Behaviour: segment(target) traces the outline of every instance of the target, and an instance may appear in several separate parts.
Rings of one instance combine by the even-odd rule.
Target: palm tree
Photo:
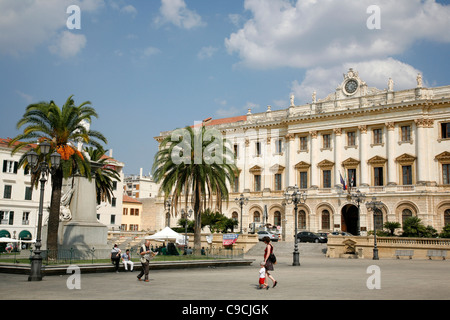
[[[170,214],[177,212],[179,206],[183,201],[185,206],[189,203],[193,206],[195,223],[194,232],[194,249],[201,249],[201,212],[214,206],[216,210],[221,212],[223,200],[228,201],[229,194],[227,184],[232,186],[237,171],[229,144],[223,138],[217,130],[202,126],[195,128],[189,127],[175,130],[171,135],[164,138],[156,155],[152,170],[154,179],[157,183],[161,182],[160,192],[164,193],[165,200],[171,195],[172,201]]]
[[[57,253],[59,217],[60,211],[61,194],[63,179],[69,177],[76,171],[90,178],[90,165],[83,155],[74,147],[78,142],[82,142],[98,148],[102,146],[96,140],[107,143],[106,139],[100,132],[86,129],[85,122],[90,124],[93,117],[98,118],[97,114],[88,101],[76,106],[71,95],[60,109],[53,101],[33,104],[28,106],[22,118],[17,122],[17,128],[19,129],[25,126],[22,133],[10,141],[9,145],[14,146],[12,150],[12,154],[29,145],[37,142],[48,141],[51,145],[51,152],[56,150],[61,156],[61,162],[60,166],[52,176],[51,179],[52,190],[48,223],[47,248],[53,252]],[[25,158],[20,161],[24,167],[28,164]]]
[[[89,156],[91,160],[97,163],[97,168],[94,173],[95,173],[96,192],[97,202],[98,206],[102,201],[106,201],[110,203],[114,195],[113,194],[114,188],[113,184],[114,180],[116,181],[120,181],[120,176],[118,172],[114,169],[112,167],[108,166],[110,158],[105,155],[106,151],[102,148],[85,147],[84,150]]]

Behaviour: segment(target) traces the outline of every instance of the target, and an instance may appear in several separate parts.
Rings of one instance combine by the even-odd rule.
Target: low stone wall
[[[396,250],[414,250],[413,259],[428,259],[428,250],[443,250],[447,252],[448,257],[450,253],[450,239],[424,238],[383,237],[377,237],[377,241],[378,255],[380,259],[385,258],[396,258]],[[326,256],[330,258],[366,258],[373,259],[374,236],[328,236],[327,251]]]

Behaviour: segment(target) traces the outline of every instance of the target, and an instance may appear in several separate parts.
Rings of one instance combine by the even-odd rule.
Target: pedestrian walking
[[[131,262],[130,250],[128,248],[124,254],[122,254],[122,263],[123,261],[125,271],[128,271],[128,266],[130,266],[130,271],[133,271],[134,264],[132,260]]]
[[[121,250],[119,249],[117,244],[115,244],[111,251],[111,260],[113,264],[114,266],[115,264],[115,269],[116,273],[118,273],[121,253]]]
[[[156,255],[157,253],[153,252],[150,247],[150,240],[146,239],[145,243],[141,246],[140,251],[141,258],[140,259],[142,266],[142,267],[141,271],[137,277],[137,278],[140,282],[143,275],[144,276],[144,280],[145,282],[149,282],[148,276],[149,272],[149,265],[150,259]]]
[[[269,272],[274,270],[274,265],[273,267],[275,260],[273,251],[273,246],[270,242],[270,238],[266,236],[266,237],[263,238],[263,242],[267,245],[266,246],[264,253],[264,259],[266,274],[266,284],[268,284],[267,278],[271,279],[272,283],[274,288],[278,283],[274,278]]]
[[[267,291],[269,288],[266,282],[266,274],[265,263],[263,260],[260,264],[259,275],[259,289],[263,289],[264,287]]]

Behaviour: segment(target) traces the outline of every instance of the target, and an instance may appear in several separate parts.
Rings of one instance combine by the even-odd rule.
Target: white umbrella
[[[6,237],[0,237],[0,242],[2,243],[6,242],[7,243],[12,242],[10,243],[15,242],[20,242],[20,240],[10,238]]]
[[[145,237],[145,239],[160,241],[166,241],[177,242],[182,241],[184,240],[180,240],[185,236],[183,236],[169,228],[170,227],[167,227],[162,230],[161,231],[150,236]]]

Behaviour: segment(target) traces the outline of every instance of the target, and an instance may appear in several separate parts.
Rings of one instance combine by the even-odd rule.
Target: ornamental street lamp
[[[373,197],[371,202],[366,202],[366,206],[369,211],[370,209],[373,213],[374,233],[374,243],[373,256],[373,260],[379,260],[378,253],[377,243],[376,234],[376,220],[375,220],[377,213],[381,213],[382,202],[376,200],[376,197]]]
[[[44,194],[45,184],[47,180],[47,176],[50,174],[54,174],[59,167],[61,158],[59,153],[53,152],[50,156],[50,166],[45,158],[50,151],[51,147],[49,143],[43,142],[39,144],[40,153],[45,157],[40,163],[39,160],[39,155],[33,150],[27,153],[26,156],[28,163],[33,174],[39,173],[41,177],[40,180],[40,195],[37,232],[34,254],[30,259],[31,263],[29,281],[42,281],[42,270],[41,241],[41,234],[43,210]]]
[[[243,232],[243,220],[242,222],[243,216],[243,206],[248,204],[248,200],[250,199],[244,197],[244,196],[241,192],[240,197],[241,198],[235,198],[235,203],[240,206],[241,210],[240,230],[241,235]]]
[[[189,219],[192,215],[193,211],[192,209],[189,209],[186,213],[184,209],[181,209],[181,212],[182,216],[185,220],[185,236],[184,243],[185,241],[184,248],[184,253],[186,256],[187,252],[187,247],[188,249],[187,240],[187,227],[188,217]]]
[[[306,202],[307,196],[306,192],[299,192],[299,189],[296,184],[294,187],[288,187],[284,195],[286,204],[294,203],[295,219],[295,228],[294,243],[293,262],[293,266],[299,266],[300,264],[299,260],[298,241],[297,235],[298,231],[298,215],[297,217],[298,203],[303,204]],[[292,194],[288,193],[292,190]]]
[[[357,229],[357,234],[359,237],[360,233],[360,216],[361,218],[360,211],[360,204],[363,203],[366,197],[366,195],[365,194],[360,192],[360,190],[357,190],[356,193],[352,194],[351,195],[351,200],[357,203],[358,210]]]

